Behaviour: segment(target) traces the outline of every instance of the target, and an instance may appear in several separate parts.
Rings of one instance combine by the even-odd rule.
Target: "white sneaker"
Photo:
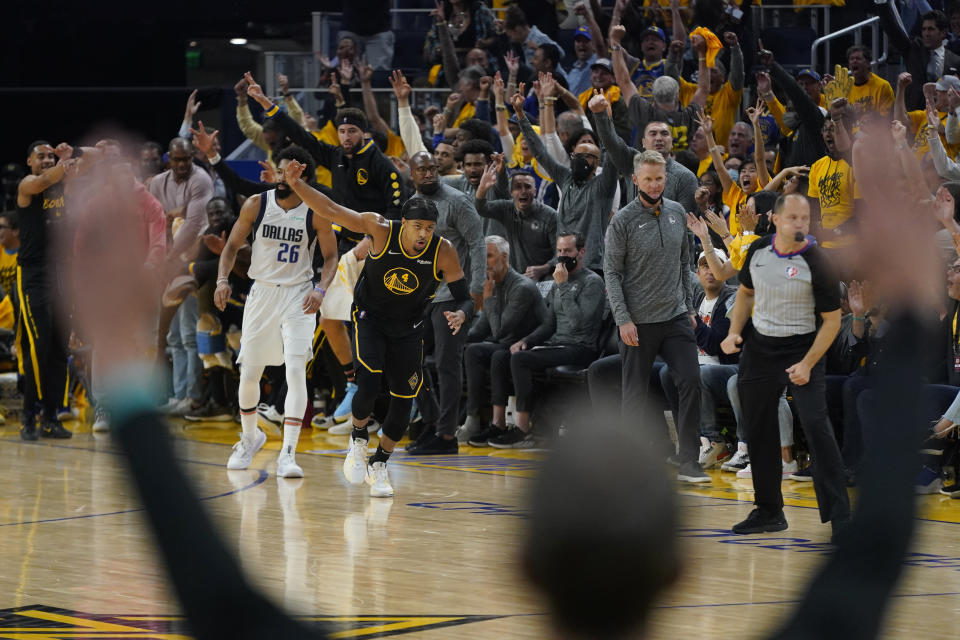
[[[736,475],[737,478],[745,479],[749,479],[753,478],[751,465],[748,462],[747,466],[737,472]]]
[[[367,473],[367,482],[370,486],[370,496],[384,498],[394,496],[394,491],[390,483],[386,462],[376,462],[369,466]]]
[[[266,435],[259,429],[257,429],[252,443],[248,442],[241,434],[240,440],[233,446],[233,452],[230,457],[227,464],[227,469],[232,470],[240,470],[248,468],[254,456],[263,446],[266,441]]]
[[[295,452],[292,447],[288,446],[282,450],[278,458],[277,465],[277,476],[281,478],[301,478],[304,476],[302,468],[297,465],[295,459]]]
[[[790,462],[783,462],[782,469],[782,479],[785,480],[789,479],[789,476],[793,474],[798,472],[799,469],[797,460],[794,460]]]
[[[366,458],[368,442],[358,438],[351,440],[349,449],[343,464],[343,473],[348,482],[355,485],[359,485],[365,482],[368,467]]]
[[[352,420],[341,424],[336,424],[329,427],[328,432],[331,435],[348,435],[352,433],[353,429],[353,425]],[[380,427],[376,420],[371,418],[367,424],[367,430],[369,434],[376,433]]]
[[[725,444],[720,442],[716,443],[709,443],[701,448],[698,461],[703,469],[707,469],[713,467],[719,462],[729,457],[729,453]]]
[[[328,430],[334,423],[332,418],[321,413],[316,413],[311,420],[311,427],[320,430]]]
[[[109,417],[107,411],[102,406],[98,404],[95,411],[95,420],[92,426],[92,430],[94,433],[105,432],[109,430]]]
[[[746,448],[738,449],[732,457],[721,465],[721,470],[726,471],[738,471],[743,469],[749,464],[749,456]]]
[[[476,416],[470,415],[466,417],[465,423],[458,428],[456,435],[458,442],[465,443],[471,438],[477,435],[483,430],[484,426],[480,419]]]

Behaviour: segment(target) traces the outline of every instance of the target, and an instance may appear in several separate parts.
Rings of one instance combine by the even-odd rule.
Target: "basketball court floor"
[[[273,435],[247,471],[227,471],[224,466],[239,426],[173,422],[179,458],[250,579],[292,615],[331,623],[338,638],[549,638],[543,607],[519,575],[517,557],[525,519],[525,495],[543,453],[462,448],[459,456],[416,458],[397,453],[389,463],[396,494],[392,499],[370,499],[365,487],[348,486],[340,471],[348,437],[304,428],[297,457],[307,476],[301,480],[280,480],[274,475],[280,440]],[[123,638],[188,639],[120,456],[107,434],[92,434],[88,426],[72,423],[76,436],[68,441],[21,442],[15,423],[0,428],[0,639]],[[751,481],[716,471],[711,485],[701,488],[680,487],[686,569],[679,583],[662,598],[652,619],[651,638],[722,636],[741,638],[773,626],[789,612],[828,550],[829,526],[819,524],[811,485],[789,481],[783,484],[790,528],[782,533],[743,537],[732,536],[728,528],[748,514],[753,495]],[[885,638],[955,638],[960,627],[960,501],[935,495],[921,497],[917,537],[887,618]]]

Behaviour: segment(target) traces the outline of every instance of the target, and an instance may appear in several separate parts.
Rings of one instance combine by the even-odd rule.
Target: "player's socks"
[[[383,449],[379,444],[375,452],[369,459],[368,463],[372,465],[377,462],[382,462],[386,463],[390,456],[392,452],[388,452]]]
[[[240,413],[242,432],[243,438],[249,442],[253,442],[255,439],[255,434],[257,429],[258,417],[257,408],[255,407],[248,409],[240,408]]]
[[[297,447],[300,433],[302,420],[298,418],[285,418],[283,430],[283,449],[290,447],[290,450],[295,452]]]

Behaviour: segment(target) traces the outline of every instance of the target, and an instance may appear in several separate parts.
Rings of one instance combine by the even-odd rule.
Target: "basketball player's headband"
[[[401,213],[402,218],[406,220],[420,220],[434,222],[438,221],[438,211],[436,205],[431,201],[416,197],[411,198],[403,205]]]
[[[367,128],[367,123],[365,119],[353,114],[344,114],[337,117],[337,126],[344,125],[353,125],[365,131]]]

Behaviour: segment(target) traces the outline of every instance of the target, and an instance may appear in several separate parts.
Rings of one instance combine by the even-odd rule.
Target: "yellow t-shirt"
[[[852,167],[842,158],[835,160],[828,156],[824,156],[815,162],[811,167],[809,174],[808,196],[819,200],[821,212],[821,227],[826,230],[832,229],[844,223],[851,217],[854,207],[854,200],[861,196],[854,179]]]
[[[452,128],[458,128],[463,121],[474,117],[475,113],[475,105],[469,102],[464,104],[458,116],[452,126]]]
[[[891,113],[895,97],[892,87],[888,82],[872,72],[867,82],[860,86],[854,85],[847,97],[848,101],[855,109],[858,123],[861,116],[867,111],[877,111],[887,115]]]
[[[320,141],[335,146],[340,146],[339,138],[337,134],[337,129],[329,119],[324,127],[319,131],[310,132]],[[332,176],[329,170],[325,167],[318,165],[316,171],[317,183],[328,187],[332,187]]]
[[[736,235],[731,241],[728,247],[730,254],[730,259],[733,266],[737,271],[741,270],[745,261],[748,246],[761,237],[755,234],[748,233],[743,235]]]
[[[929,127],[925,110],[918,110],[907,113],[910,120],[910,129],[914,132],[914,141],[913,148],[918,158],[921,158],[930,151],[929,142],[927,136]],[[960,145],[948,144],[942,131],[939,136],[949,158],[954,159],[960,151]],[[948,115],[946,112],[938,112],[941,124],[945,127],[945,123]]]
[[[717,144],[726,146],[732,128],[736,121],[736,117],[739,110],[742,96],[742,90],[738,91],[733,90],[728,80],[721,87],[717,92],[708,96],[704,112],[713,118],[714,137]],[[688,106],[698,86],[681,78],[680,83],[679,99],[684,106]]]
[[[389,157],[401,157],[405,150],[405,147],[401,137],[395,134],[391,131],[387,131],[387,148],[384,154]]]
[[[741,188],[738,183],[734,182],[722,195],[722,201],[730,210],[729,223],[731,235],[737,236],[740,231],[737,216],[751,194],[746,194]],[[762,189],[764,185],[758,184],[758,190]]]
[[[0,249],[0,287],[2,287],[3,295],[12,296],[16,288],[17,259],[18,251],[14,250],[11,254],[4,249]]]
[[[701,160],[697,172],[697,178],[701,177],[706,171],[713,167],[713,163],[712,156],[708,155],[705,159]]]

